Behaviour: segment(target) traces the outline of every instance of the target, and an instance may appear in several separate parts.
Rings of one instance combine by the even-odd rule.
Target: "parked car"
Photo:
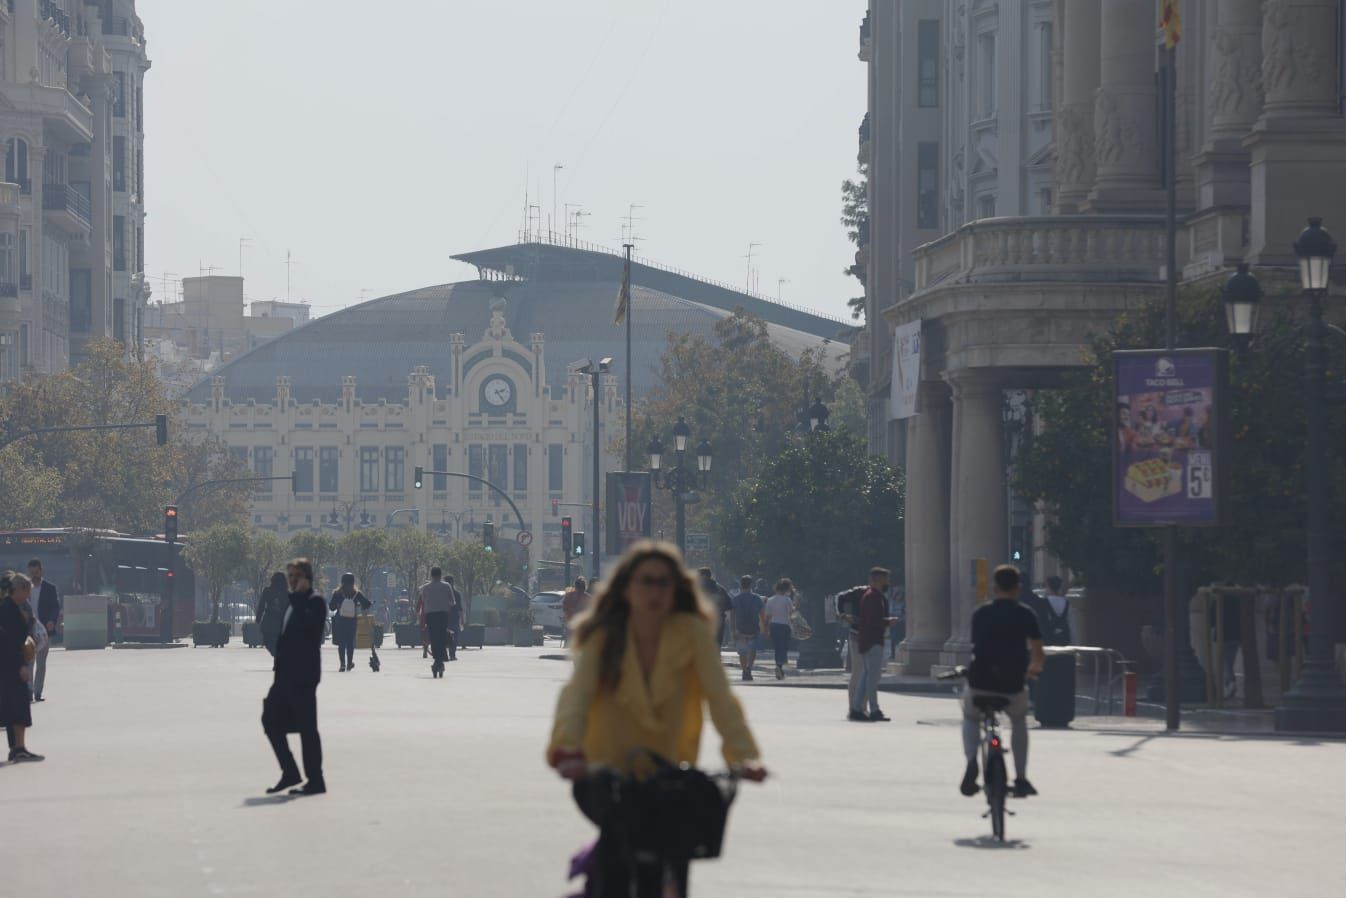
[[[534,623],[543,627],[546,633],[559,635],[564,632],[564,618],[562,612],[562,605],[564,593],[560,591],[544,591],[533,596],[529,604]]]

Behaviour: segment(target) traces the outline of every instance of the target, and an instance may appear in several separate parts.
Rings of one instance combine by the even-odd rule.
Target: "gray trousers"
[[[34,698],[42,698],[45,679],[47,658],[50,648],[49,644],[36,652],[35,657],[35,667],[32,688]]]
[[[874,646],[862,653],[859,649],[857,634],[850,634],[848,642],[849,646],[851,676],[849,683],[850,710],[873,713],[879,710],[877,695],[883,664],[883,644]]]

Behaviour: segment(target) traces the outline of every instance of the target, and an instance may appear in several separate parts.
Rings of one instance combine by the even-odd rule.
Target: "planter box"
[[[501,646],[510,645],[512,641],[512,632],[509,628],[499,627],[484,627],[484,645]]]
[[[192,631],[193,647],[203,645],[215,647],[222,647],[230,642],[231,636],[231,628],[228,622],[211,623],[207,622],[194,622]]]
[[[259,624],[255,622],[247,622],[243,624],[242,633],[242,640],[247,647],[255,648],[263,645],[264,641],[261,629]]]
[[[462,648],[473,646],[479,649],[483,648],[485,644],[485,627],[478,625],[469,625],[462,630],[459,639],[459,647]]]
[[[535,645],[533,627],[516,627],[512,629],[512,644],[516,647],[532,647]]]
[[[105,649],[109,643],[109,599],[105,596],[65,596],[64,601],[65,629],[66,633],[65,646],[67,650],[96,649]]]
[[[410,623],[399,623],[394,625],[394,636],[396,648],[422,646],[421,630],[418,624]]]

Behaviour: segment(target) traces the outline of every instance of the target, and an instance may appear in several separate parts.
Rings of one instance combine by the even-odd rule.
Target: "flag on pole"
[[[1182,38],[1182,24],[1180,10],[1180,0],[1162,0],[1162,8],[1160,25],[1163,30],[1166,49],[1173,50]]]
[[[630,300],[630,270],[629,263],[625,270],[621,287],[615,306],[614,325],[621,325],[625,320],[629,310]]]

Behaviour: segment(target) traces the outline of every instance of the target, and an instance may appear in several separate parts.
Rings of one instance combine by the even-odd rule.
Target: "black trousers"
[[[287,739],[287,732],[299,732],[301,739],[304,774],[309,783],[324,784],[323,763],[321,740],[317,727],[316,688],[275,683],[265,699],[262,717],[263,728],[285,776],[298,776],[299,770]]]
[[[788,624],[773,624],[769,628],[774,650],[774,655],[776,666],[784,668],[788,663],[788,649],[792,631]]]
[[[614,810],[603,797],[611,787],[603,782],[601,776],[578,781],[573,785],[573,795],[581,812],[601,829],[594,856],[594,868],[589,877],[584,898],[663,898],[664,864],[633,861],[620,825],[613,825]],[[689,861],[669,861],[668,866],[681,896],[688,896]]]
[[[432,655],[434,660],[433,669],[441,669],[443,665],[448,659],[447,649],[449,612],[434,612],[426,614],[426,620]]]

